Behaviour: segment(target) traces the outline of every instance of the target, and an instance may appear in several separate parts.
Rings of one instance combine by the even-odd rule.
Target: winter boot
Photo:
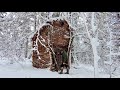
[[[62,67],[60,72],[59,73],[59,74],[63,74],[63,67]]]
[[[67,70],[65,74],[69,74],[69,68],[67,66],[66,70]]]

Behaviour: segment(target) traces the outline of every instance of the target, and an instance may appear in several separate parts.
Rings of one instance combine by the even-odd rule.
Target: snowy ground
[[[73,66],[70,70],[70,74],[59,74],[56,72],[52,72],[48,69],[37,69],[31,66],[33,65],[31,64],[30,60],[26,60],[26,62],[22,62],[11,64],[8,62],[5,61],[7,60],[0,60],[0,78],[94,78],[94,76],[93,67],[89,66],[81,65],[80,66],[75,68]],[[99,73],[98,78],[107,78],[110,76],[108,75]]]

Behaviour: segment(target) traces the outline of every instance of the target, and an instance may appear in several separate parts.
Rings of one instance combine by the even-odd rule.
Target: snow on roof
[[[65,18],[63,17],[53,17],[55,18],[50,18],[49,21],[58,20],[65,20]]]
[[[66,20],[68,24],[70,27],[71,28],[74,30],[76,29],[74,28],[73,28],[70,22],[68,22],[70,21],[64,18],[66,17],[56,17],[48,19],[48,21],[52,22],[54,20]],[[29,35],[31,36],[28,37],[32,38],[34,34],[44,26],[49,25],[51,24],[47,23],[47,21],[46,22],[41,24],[41,25],[38,26],[37,31],[36,31]]]
[[[54,18],[50,18],[49,21],[58,20],[66,20],[68,24],[70,27],[71,28],[74,30],[76,30],[76,27],[73,27],[69,20],[65,19],[65,17],[56,17]]]

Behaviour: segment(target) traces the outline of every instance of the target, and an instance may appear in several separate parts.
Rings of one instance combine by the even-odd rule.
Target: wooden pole
[[[68,48],[68,56],[67,54],[68,58],[68,64],[70,68],[71,65],[71,48],[72,42],[74,37],[72,37],[71,32],[70,30],[70,38]]]
[[[50,36],[51,32],[51,29],[49,33],[48,31],[48,46],[52,55],[56,65],[57,70],[59,70],[59,67],[56,59],[54,50],[53,49],[53,44],[51,48],[50,44],[51,34]]]

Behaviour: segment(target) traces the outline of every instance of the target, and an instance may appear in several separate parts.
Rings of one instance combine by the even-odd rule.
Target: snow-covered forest
[[[0,77],[20,77],[29,78],[36,77],[34,78],[40,77],[40,78],[44,77],[53,78],[116,78],[120,77],[120,13],[118,12],[0,12]],[[55,19],[65,19],[74,30],[73,32],[73,36],[74,38],[72,44],[71,54],[71,58],[73,59],[70,70],[70,74],[67,75],[63,74],[62,75],[57,73],[58,72],[52,72],[48,70],[50,69],[39,69],[32,67],[32,43],[31,39],[36,32],[36,31],[40,29],[40,27],[44,25],[47,21]]]

